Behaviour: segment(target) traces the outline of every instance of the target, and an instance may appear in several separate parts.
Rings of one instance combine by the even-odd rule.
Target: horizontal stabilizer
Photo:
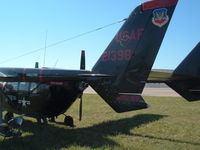
[[[112,94],[102,95],[102,96],[105,100],[115,111],[119,113],[135,110],[143,109],[148,108],[148,104],[146,104],[143,98],[141,97],[143,96],[137,95],[130,95],[123,93],[125,94],[121,94],[111,95]]]

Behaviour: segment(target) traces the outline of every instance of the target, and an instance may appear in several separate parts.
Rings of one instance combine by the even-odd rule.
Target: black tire
[[[64,119],[65,126],[66,125],[71,127],[75,127],[74,124],[73,118],[70,116],[66,116]]]
[[[54,116],[49,118],[49,122],[54,122],[55,124],[56,120],[55,122],[55,117]]]
[[[7,112],[4,117],[4,120],[7,122],[11,120],[14,116],[13,113],[9,112]]]
[[[44,125],[48,124],[47,118],[43,117],[39,118],[40,117],[36,118],[38,126],[39,125]]]
[[[38,126],[39,125],[41,125],[42,124],[41,119],[42,118],[36,118]]]
[[[42,120],[44,125],[48,124],[48,121],[46,117],[42,117]]]

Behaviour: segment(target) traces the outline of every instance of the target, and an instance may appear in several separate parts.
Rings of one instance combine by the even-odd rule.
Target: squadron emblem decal
[[[167,9],[165,8],[161,8],[159,9],[155,9],[153,12],[153,14],[152,23],[157,26],[160,27],[164,26],[167,22],[168,24],[169,18],[167,14]]]

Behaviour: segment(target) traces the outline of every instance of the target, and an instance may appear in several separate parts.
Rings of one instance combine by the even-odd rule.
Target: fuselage
[[[80,89],[80,85],[82,84],[82,81],[76,80],[71,80],[59,81],[59,77],[68,76],[73,76],[73,72],[78,72],[76,71],[70,71],[65,75],[63,70],[58,70],[55,72],[51,72],[47,69],[34,69],[12,68],[0,68],[0,72],[8,76],[15,76],[14,81],[13,79],[9,82],[1,82],[1,88],[0,93],[2,105],[3,110],[7,110],[7,111],[20,114],[24,114],[28,116],[35,117],[50,117],[57,116],[65,112],[72,104],[82,93],[84,89]],[[48,77],[53,79],[52,81],[48,81],[44,80]],[[30,78],[36,82],[26,82],[31,79]],[[84,73],[88,71],[78,71]]]

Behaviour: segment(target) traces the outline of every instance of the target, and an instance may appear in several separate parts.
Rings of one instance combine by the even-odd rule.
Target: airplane
[[[8,121],[13,118],[13,113],[36,118],[39,123],[47,123],[47,117],[54,121],[55,117],[65,113],[76,99],[80,98],[80,121],[82,116],[82,96],[84,91],[89,85],[118,113],[148,108],[148,104],[144,100],[141,95],[146,83],[165,83],[189,101],[200,100],[199,75],[199,67],[198,60],[200,43],[191,53],[177,68],[173,73],[151,71],[154,62],[177,4],[179,0],[151,0],[143,3],[135,8],[113,39],[91,70],[85,70],[85,52],[82,50],[80,70],[53,69],[51,68],[40,68],[36,62],[35,68],[0,68],[0,107],[1,111],[0,116],[1,123],[3,119],[2,110],[7,111],[4,120]],[[66,116],[64,122],[66,125],[73,126],[73,118],[70,116]]]

